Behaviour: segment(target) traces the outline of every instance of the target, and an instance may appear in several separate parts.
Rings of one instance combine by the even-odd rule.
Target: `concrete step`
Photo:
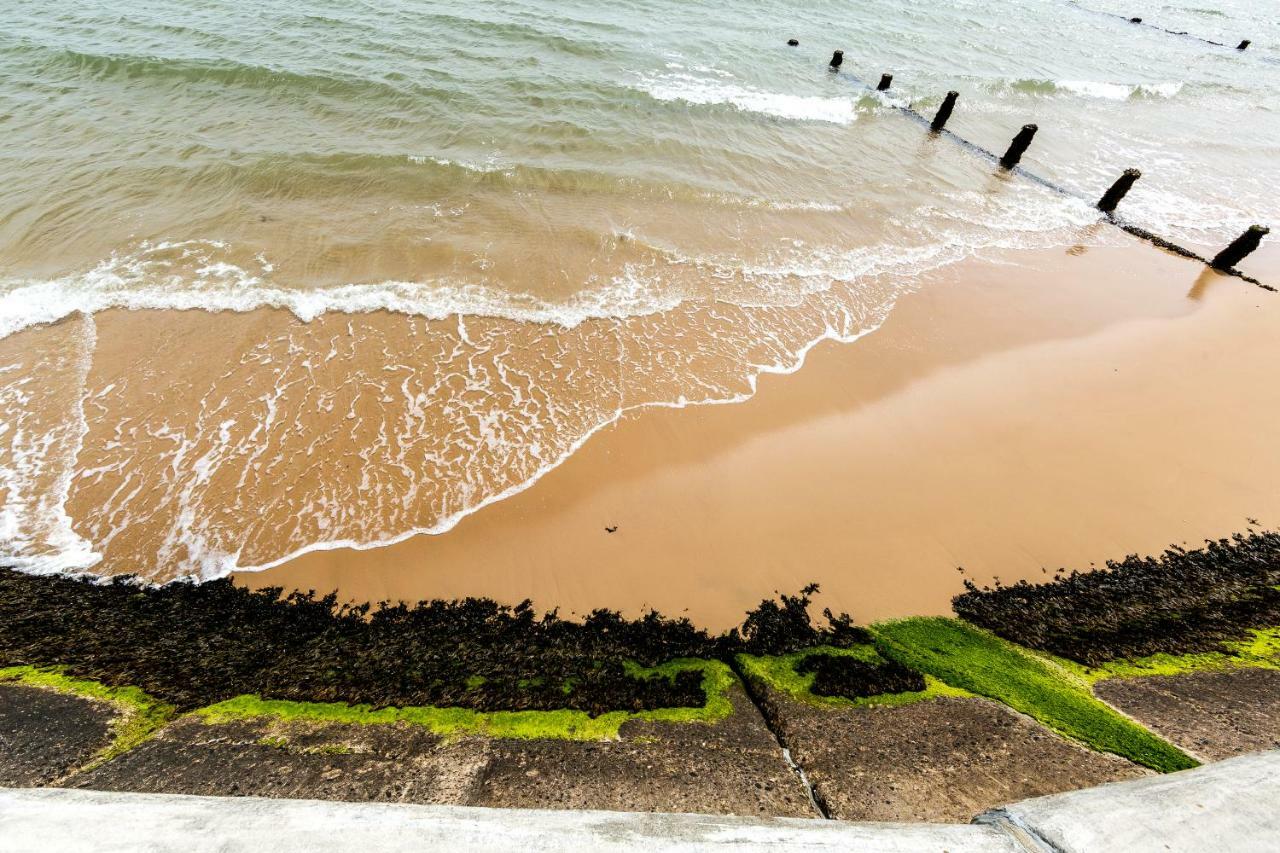
[[[1127,853],[1212,852],[1235,853],[1270,853],[1280,848],[1280,751],[1270,751],[1233,758],[1192,770],[1027,800],[981,815],[977,821],[1026,833],[1034,850],[1056,853],[1084,853],[1088,851],[1123,851]]]
[[[15,853],[57,850],[61,853],[146,853],[150,851],[182,851],[186,853],[325,853],[329,850],[392,853],[446,850],[455,853],[486,851],[590,851],[601,853],[681,851],[690,853],[747,849],[879,853],[1019,853],[1023,850],[999,827],[956,824],[863,824],[799,818],[752,818],[682,814],[492,808],[118,793],[57,789],[0,790],[0,852]]]
[[[715,851],[734,849],[840,850],[879,853],[943,851],[1073,853],[1181,851],[1239,853],[1274,850],[1280,826],[1280,750],[1235,758],[1192,770],[1022,801],[981,815],[974,824],[902,824],[676,814],[530,810],[101,792],[61,789],[0,789],[0,852],[7,853],[34,851],[262,851],[396,851],[443,849],[454,851]]]

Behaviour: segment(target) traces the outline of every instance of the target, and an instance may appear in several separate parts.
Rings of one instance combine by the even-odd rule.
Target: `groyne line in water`
[[[1081,192],[1068,188],[1026,169],[1017,163],[1037,130],[1037,125],[1024,125],[1005,155],[1000,155],[945,128],[955,102],[950,92],[939,115],[932,120],[910,104],[895,103],[885,97],[888,86],[874,87],[861,78],[844,70],[843,51],[835,51],[828,72],[841,75],[881,100],[884,104],[926,126],[931,134],[947,138],[972,153],[994,163],[1005,171],[1020,176],[1062,196],[1079,199],[1097,208],[1100,203]],[[1233,267],[1218,266],[1215,261],[1118,216],[1113,210],[1100,211],[1104,220],[1126,232],[1168,252],[1203,263],[1221,273],[1237,277],[1268,291],[1276,292],[1276,288],[1266,284]],[[881,76],[881,84],[887,78],[892,81],[892,75],[886,74]],[[1235,246],[1243,240],[1243,235],[1230,245]],[[1263,234],[1269,233],[1269,229],[1263,229]]]
[[[1129,24],[1151,28],[1167,34],[1178,36],[1210,45],[1240,51],[1246,50],[1253,42],[1248,39],[1243,39],[1235,45],[1216,41],[1196,35],[1184,30],[1173,30],[1146,21],[1140,17],[1123,15],[1123,14],[1096,9],[1083,5],[1075,0],[1066,0],[1067,4],[1082,11],[1098,15],[1121,20]],[[1263,57],[1264,61],[1270,61]]]

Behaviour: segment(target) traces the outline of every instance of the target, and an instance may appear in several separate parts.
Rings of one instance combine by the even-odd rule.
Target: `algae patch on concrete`
[[[615,711],[593,717],[578,710],[476,711],[464,708],[412,707],[371,708],[371,706],[264,699],[257,696],[242,696],[196,710],[195,714],[212,724],[259,717],[331,723],[362,724],[411,723],[446,738],[476,735],[506,739],[558,739],[584,741],[617,739],[622,725],[629,721],[713,723],[732,714],[732,706],[725,693],[737,680],[728,666],[718,661],[695,659],[681,659],[653,667],[628,664],[628,673],[637,678],[672,678],[680,672],[701,670],[706,703],[701,707],[657,709],[637,712]]]
[[[112,721],[112,741],[89,761],[81,770],[91,769],[135,747],[149,738],[176,715],[175,707],[158,700],[136,687],[111,687],[96,681],[68,677],[57,669],[40,669],[29,666],[0,667],[0,682],[8,681],[74,695],[107,703],[115,709],[116,715]]]
[[[815,694],[811,689],[816,675],[812,672],[804,673],[797,671],[797,663],[815,653],[836,657],[848,657],[867,663],[875,664],[885,661],[874,646],[865,644],[845,648],[822,646],[778,656],[758,656],[739,654],[736,659],[745,677],[757,680],[799,702],[836,708],[851,707],[898,706],[944,696],[958,697],[971,695],[968,691],[951,686],[926,673],[925,677],[926,689],[922,691],[883,694],[867,697],[850,698]]]
[[[1030,716],[1063,735],[1165,773],[1196,766],[1197,762],[1179,749],[1124,716],[1093,696],[1086,681],[1074,672],[1016,646],[990,633],[953,619],[930,617],[891,621],[871,626],[881,652],[903,664],[928,673],[949,685],[997,700]]]
[[[1253,629],[1245,640],[1222,642],[1225,651],[1174,655],[1161,653],[1131,660],[1122,659],[1108,662],[1096,667],[1087,667],[1068,660],[1054,658],[1055,662],[1074,670],[1091,683],[1113,678],[1185,675],[1200,672],[1223,671],[1245,668],[1255,668],[1280,670],[1280,628]]]

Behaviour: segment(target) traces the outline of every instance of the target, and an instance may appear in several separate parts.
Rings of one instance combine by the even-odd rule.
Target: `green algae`
[[[96,681],[71,677],[64,674],[61,668],[41,669],[29,666],[0,667],[0,682],[7,681],[69,694],[107,703],[117,712],[111,723],[112,741],[89,760],[79,771],[90,770],[134,748],[150,738],[177,715],[173,706],[158,700],[136,687],[111,687]]]
[[[251,718],[271,717],[278,720],[367,725],[403,723],[422,726],[443,737],[452,738],[474,735],[508,739],[557,739],[583,741],[617,739],[622,725],[628,721],[713,723],[730,715],[733,709],[725,691],[737,680],[727,665],[717,661],[681,658],[656,667],[627,666],[628,672],[637,678],[672,677],[677,673],[688,670],[702,670],[702,687],[707,698],[704,706],[693,708],[665,708],[639,712],[616,711],[593,717],[582,711],[568,710],[495,711],[486,712],[460,708],[414,707],[390,707],[374,709],[370,706],[266,699],[256,696],[241,696],[193,711],[208,724]]]
[[[935,677],[947,684],[998,701],[1028,715],[1061,734],[1101,751],[1110,752],[1164,773],[1196,766],[1194,759],[1093,696],[1087,679],[1079,672],[1021,648],[989,632],[957,620],[938,617],[917,617],[871,625],[880,653]]]
[[[821,646],[779,656],[756,656],[741,654],[737,656],[737,661],[745,676],[759,681],[797,701],[819,706],[842,707],[899,706],[945,696],[972,696],[965,690],[953,687],[927,674],[925,674],[926,690],[855,698],[817,695],[811,689],[816,673],[799,673],[795,666],[805,657],[817,653],[835,656],[847,656],[869,663],[881,663],[884,659],[872,645],[860,645],[846,648]]]
[[[1131,660],[1122,659],[1091,667],[1049,655],[1041,655],[1070,670],[1090,684],[1107,679],[1158,676],[1173,676],[1210,671],[1223,671],[1246,668],[1280,669],[1280,627],[1251,630],[1245,640],[1223,642],[1227,651],[1199,653],[1181,655],[1157,654]]]

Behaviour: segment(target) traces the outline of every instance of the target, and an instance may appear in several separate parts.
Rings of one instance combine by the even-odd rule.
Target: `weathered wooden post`
[[[794,47],[799,45],[799,41],[794,38],[788,39],[787,45]]]
[[[1001,158],[999,162],[1004,169],[1011,169],[1017,165],[1033,139],[1038,129],[1036,124],[1026,124],[1015,136],[1006,152]]]
[[[1246,39],[1241,41],[1236,49],[1242,51],[1247,49],[1250,45],[1251,41]]]
[[[958,92],[953,90],[947,93],[934,118],[931,124],[931,130],[935,132],[941,131],[945,126],[953,111],[958,96]]]
[[[1108,214],[1114,212],[1118,204],[1126,195],[1135,183],[1141,176],[1141,172],[1135,168],[1125,169],[1123,174],[1118,178],[1097,203],[1097,209]]]
[[[1209,265],[1219,270],[1230,270],[1259,246],[1262,240],[1269,232],[1269,228],[1259,225],[1253,225],[1214,258]]]
[[[837,71],[843,63],[843,50],[835,50],[830,63],[830,68]]]
[[[877,91],[885,91],[889,89],[892,83],[893,78],[893,74],[883,73],[877,88]]]

